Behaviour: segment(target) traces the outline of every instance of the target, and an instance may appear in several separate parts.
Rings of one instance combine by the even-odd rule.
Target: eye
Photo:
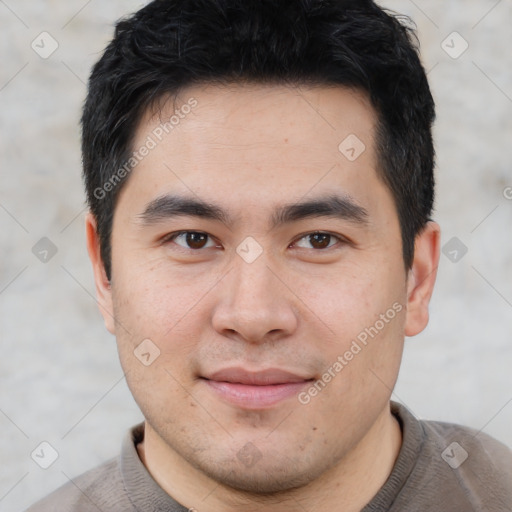
[[[332,234],[323,232],[313,232],[315,233],[310,233],[302,237],[296,242],[293,244],[297,247],[308,249],[313,248],[313,249],[324,250],[328,248],[332,247],[338,243],[336,242],[344,242],[341,238]]]
[[[185,249],[196,250],[213,247],[217,247],[217,245],[207,233],[192,231],[183,231],[169,235],[165,240],[166,243],[173,242],[177,245]]]

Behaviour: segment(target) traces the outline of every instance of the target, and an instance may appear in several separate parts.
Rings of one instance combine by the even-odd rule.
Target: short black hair
[[[419,59],[417,38],[410,19],[389,13],[371,0],[154,0],[134,14],[117,23],[114,37],[92,70],[82,117],[82,141],[83,169],[89,207],[96,220],[101,254],[107,277],[111,279],[111,232],[116,199],[128,176],[134,135],[141,117],[157,101],[177,95],[189,85],[210,83],[227,84],[235,82],[296,85],[308,84],[345,86],[364,91],[368,96],[378,116],[375,138],[379,175],[393,195],[400,224],[405,268],[409,269],[413,262],[415,237],[430,219],[434,197],[434,150],[432,136],[435,108],[425,72]]]

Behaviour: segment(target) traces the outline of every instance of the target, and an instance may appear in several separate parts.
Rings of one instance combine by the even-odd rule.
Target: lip
[[[286,399],[297,395],[301,389],[315,379],[284,370],[272,368],[256,371],[251,371],[236,367],[223,369],[202,378],[206,384],[217,396],[235,406],[247,409],[260,409],[270,407]]]

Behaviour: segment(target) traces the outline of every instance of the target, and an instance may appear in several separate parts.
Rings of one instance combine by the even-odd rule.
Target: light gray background
[[[0,37],[2,41],[0,76],[1,170],[0,193],[0,330],[1,342],[0,429],[0,511],[17,512],[76,475],[118,453],[125,429],[142,419],[128,391],[117,358],[115,341],[105,330],[94,299],[93,281],[83,239],[84,197],[81,185],[78,122],[89,70],[111,36],[113,21],[142,5],[136,0],[80,0],[58,1],[0,0]],[[443,254],[432,304],[430,326],[420,335],[407,341],[402,371],[394,398],[402,401],[419,417],[463,423],[484,431],[512,446],[512,203],[503,193],[512,183],[512,2],[508,0],[390,0],[381,3],[387,7],[412,16],[418,26],[423,58],[439,111],[436,125],[438,194],[435,218],[443,228],[443,245],[455,236],[469,248],[467,254],[455,264]],[[42,441],[48,441],[60,455],[50,469],[42,470],[29,456]],[[43,30],[49,32],[60,46],[48,59],[42,59],[30,46]],[[58,253],[45,264],[37,259],[31,249],[44,236],[57,245]],[[441,45],[455,53],[463,48],[455,30],[470,44],[466,52],[454,60]]]

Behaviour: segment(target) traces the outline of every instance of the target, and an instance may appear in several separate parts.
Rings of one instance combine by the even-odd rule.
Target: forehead
[[[338,150],[338,138],[346,131],[365,139],[370,145],[376,118],[376,114],[366,93],[345,86],[264,84],[242,83],[219,84],[209,83],[185,88],[175,96],[164,96],[146,111],[139,125],[136,136],[144,136],[148,128],[162,126],[169,122],[173,127],[170,131],[191,135],[197,129],[201,130],[199,134],[203,140],[209,134],[216,135],[212,130],[232,131],[236,136],[233,142],[250,138],[255,142],[265,142],[288,134],[293,136],[291,142],[299,142],[301,134],[306,140],[324,139],[323,150],[328,144]],[[191,102],[195,103],[193,109],[187,107]]]
[[[129,181],[136,182],[136,186],[130,188],[147,201],[166,193],[174,193],[177,188],[188,193],[192,192],[212,202],[221,194],[225,200],[236,202],[237,198],[232,192],[237,191],[240,207],[252,202],[261,208],[264,203],[278,203],[285,194],[289,202],[313,192],[324,193],[335,191],[364,199],[375,187],[383,187],[377,176],[374,143],[375,112],[365,93],[344,87],[237,84],[226,85],[202,84],[184,89],[175,99],[164,98],[157,109],[148,109],[139,123],[132,148],[136,152],[151,142],[151,149],[132,172]]]

